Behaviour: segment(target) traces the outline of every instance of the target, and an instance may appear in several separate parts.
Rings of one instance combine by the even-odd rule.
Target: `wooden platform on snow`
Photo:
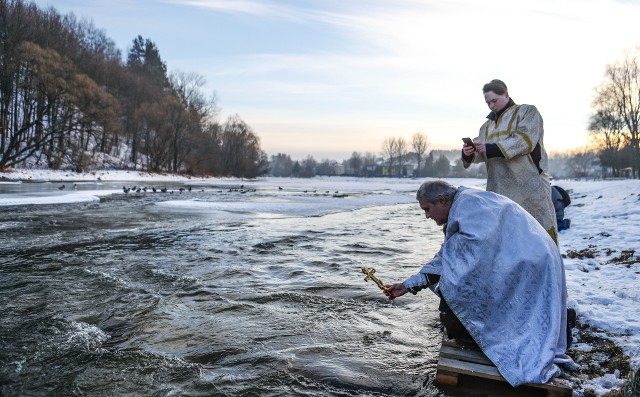
[[[485,388],[502,389],[502,393],[510,388],[514,393],[518,391],[520,395],[556,397],[572,397],[572,389],[554,379],[545,384],[528,384],[512,388],[489,359],[479,350],[462,348],[453,341],[444,339],[442,344],[438,360],[436,378],[436,384],[443,386],[455,387],[462,386],[463,382],[466,388],[471,387],[476,390],[480,387]],[[500,395],[499,390],[493,390]]]

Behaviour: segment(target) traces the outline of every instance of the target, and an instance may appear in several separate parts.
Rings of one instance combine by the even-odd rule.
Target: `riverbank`
[[[91,182],[114,181],[140,181],[159,182],[174,181],[209,180],[212,178],[197,178],[186,175],[163,173],[150,173],[142,171],[130,170],[104,170],[78,173],[70,171],[38,169],[13,169],[7,172],[0,172],[0,181],[29,182]]]
[[[627,376],[640,366],[640,304],[640,251],[640,181],[634,180],[568,180],[553,182],[570,191],[572,202],[566,210],[566,217],[571,219],[571,228],[560,233],[560,249],[565,259],[569,305],[575,308],[578,314],[579,327],[575,332],[575,343],[569,353],[581,368],[566,375],[579,396],[614,394],[622,387]],[[194,178],[172,175],[150,174],[134,171],[105,171],[77,174],[69,172],[15,170],[10,173],[0,174],[0,179],[7,183],[50,182],[52,192],[58,194],[58,184],[88,182],[123,182],[144,181],[149,184],[170,183],[189,185],[221,185],[282,186],[286,189],[297,189],[301,194],[308,185],[319,191],[342,191],[362,189],[401,192],[409,195],[420,184],[419,180],[386,178],[365,179],[357,178],[315,178],[306,180],[286,178],[267,178],[251,181],[220,178]],[[484,188],[484,181],[477,179],[454,179],[453,184]],[[110,194],[124,194],[121,190]]]

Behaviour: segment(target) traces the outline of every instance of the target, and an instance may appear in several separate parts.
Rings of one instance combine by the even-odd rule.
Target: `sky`
[[[640,367],[640,258],[640,234],[632,232],[640,229],[640,180],[565,180],[556,182],[571,193],[572,203],[565,210],[565,218],[571,219],[571,228],[559,232],[560,250],[564,257],[568,296],[568,306],[575,308],[580,322],[606,332],[599,335],[609,338],[631,358],[632,369]],[[186,193],[156,204],[161,206],[252,214],[256,212],[275,215],[306,216],[373,206],[415,202],[416,181],[407,179],[381,178],[357,178],[335,177],[303,179],[287,178],[268,178],[251,181],[211,178],[204,179],[123,171],[100,171],[96,173],[75,174],[62,171],[20,169],[10,173],[0,173],[0,190],[20,184],[24,181],[49,181],[49,183],[28,183],[23,193],[5,193],[0,195],[0,206],[57,204],[98,201],[100,196],[125,194],[122,189],[108,190],[95,190],[100,184],[118,181],[129,186],[133,184],[189,184],[210,193],[211,185],[237,187],[239,183],[248,184],[247,188],[257,188],[258,193],[248,193],[233,201],[223,200],[190,198]],[[592,389],[600,396],[623,383],[614,373],[587,381],[582,387]],[[484,189],[485,179],[450,179],[449,183]],[[302,194],[303,188],[331,192],[335,189],[353,195],[337,199],[328,194]],[[615,262],[614,258],[629,250],[635,250],[629,266]],[[579,251],[590,250],[595,257],[571,257],[566,253]],[[589,343],[578,340],[573,349],[577,351],[589,351]],[[58,190],[63,182],[69,188],[76,182],[78,189]],[[284,187],[280,192],[275,186]],[[41,188],[33,191],[36,184]],[[96,184],[97,176],[102,179]]]
[[[194,72],[206,78],[205,94],[216,94],[220,122],[237,113],[259,137],[266,154],[288,153],[292,158],[347,159],[353,151],[381,154],[383,140],[394,136],[409,139],[416,132],[426,133],[432,149],[461,149],[461,137],[475,137],[488,111],[480,88],[495,77],[504,80],[514,101],[535,105],[544,117],[546,150],[551,153],[586,147],[590,142],[587,129],[595,87],[602,83],[606,66],[621,61],[640,44],[637,22],[640,18],[640,2],[628,0],[501,0],[485,1],[463,0],[364,0],[358,1],[310,0],[36,0],[40,8],[54,7],[58,12],[94,21],[125,55],[138,34],[155,42],[170,72]]]

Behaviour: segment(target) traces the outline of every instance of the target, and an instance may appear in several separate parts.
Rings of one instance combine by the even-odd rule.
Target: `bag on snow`
[[[554,186],[558,191],[561,194],[563,201],[565,207],[570,205],[571,201],[569,194],[562,188],[558,186]]]

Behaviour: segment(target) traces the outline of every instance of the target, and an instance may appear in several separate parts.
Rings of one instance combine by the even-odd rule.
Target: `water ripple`
[[[308,396],[439,396],[430,383],[441,332],[437,324],[437,301],[428,295],[389,302],[374,284],[364,282],[360,266],[375,266],[383,281],[399,281],[416,271],[426,256],[434,254],[442,234],[438,228],[428,229],[414,206],[393,203],[394,197],[364,192],[349,197],[355,201],[295,193],[280,202],[277,187],[242,196],[248,202],[237,202],[239,195],[207,189],[196,198],[202,202],[192,204],[186,196],[172,195],[179,205],[155,205],[167,197],[153,196],[109,196],[99,203],[11,208],[12,213],[0,212],[0,308],[0,393],[7,396],[57,395]],[[250,211],[252,200],[279,204],[277,216],[257,215]],[[357,208],[356,201],[366,198],[368,194],[382,196],[388,205]],[[304,200],[293,216],[286,216],[286,200]],[[211,204],[243,209],[235,213],[210,209]],[[319,202],[325,207],[306,216],[299,208],[310,209]],[[275,204],[261,206],[274,209]]]

